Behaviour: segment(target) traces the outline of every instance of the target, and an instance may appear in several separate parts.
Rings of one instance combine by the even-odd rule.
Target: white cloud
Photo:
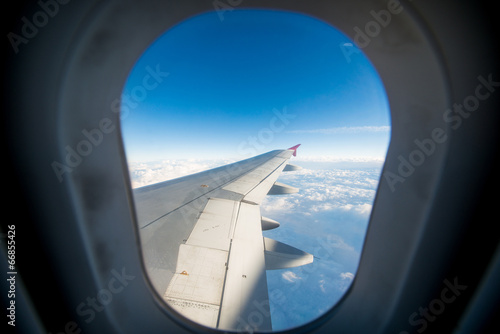
[[[372,210],[372,204],[364,203],[366,204],[362,204],[355,207],[354,210],[358,213],[363,216],[369,216]]]
[[[327,282],[323,279],[322,278],[319,282],[319,286],[321,291],[324,293],[326,292],[325,283]]]
[[[334,235],[327,235],[327,240],[325,245],[327,245],[332,248],[342,249],[343,250],[354,251],[354,247],[353,247],[345,242],[341,236],[333,234]]]
[[[271,201],[267,203],[269,204],[266,204],[266,211],[285,211],[285,212],[293,209],[295,205],[293,198],[281,197],[276,197]]]
[[[294,272],[290,271],[285,271],[287,272],[282,273],[282,278],[289,282],[294,282],[301,279],[301,277],[297,276]]]
[[[152,162],[147,162],[143,163],[139,162],[133,162],[129,163],[129,171],[133,188],[140,187],[192,174],[227,164],[228,164],[234,161],[218,160],[202,160],[190,159],[188,160],[167,160]]]
[[[340,275],[338,276],[340,276],[342,280],[347,280],[352,281],[354,278],[354,274],[350,272],[342,272],[344,273],[340,273]]]
[[[366,218],[370,215],[379,179],[379,169],[373,169],[345,170],[347,169],[319,170],[305,169],[288,174],[284,172],[278,181],[300,188],[299,193],[283,197],[277,196],[267,196],[262,204],[261,209],[267,214],[271,215],[281,213],[283,214],[292,210],[301,214],[310,215],[323,212],[335,212],[352,215],[361,218]]]
[[[314,205],[310,208],[310,211],[317,212],[325,211],[329,211],[333,209],[334,208],[333,204],[329,203],[320,203],[322,204]]]
[[[339,274],[340,280],[337,280],[335,285],[339,291],[344,292],[348,289],[352,282],[354,278],[354,274],[350,272],[343,272]]]

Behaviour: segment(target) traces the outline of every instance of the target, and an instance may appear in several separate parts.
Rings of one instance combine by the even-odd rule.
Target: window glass
[[[283,172],[278,181],[300,189],[297,194],[268,196],[260,206],[261,215],[280,222],[280,228],[262,232],[264,236],[287,244],[314,255],[313,263],[298,267],[266,271],[270,313],[259,316],[272,318],[272,330],[282,330],[302,325],[322,315],[334,306],[346,292],[355,278],[369,219],[390,137],[390,114],[384,87],[373,65],[359,48],[339,30],[315,18],[296,13],[264,10],[235,10],[216,11],[191,18],[168,30],[147,49],[131,71],[122,95],[122,131],[134,193],[142,187],[224,165],[277,149],[285,149],[301,143],[296,156],[289,161],[304,168],[291,172]],[[152,252],[144,252],[146,269],[151,261]],[[240,322],[260,322],[258,315]],[[174,270],[177,256],[173,256],[171,266]],[[166,291],[157,291],[162,297]]]

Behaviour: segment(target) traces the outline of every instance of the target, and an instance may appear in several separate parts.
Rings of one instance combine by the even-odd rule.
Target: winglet
[[[296,155],[297,148],[302,144],[297,144],[299,145],[296,145],[288,149],[289,150],[294,150],[293,156],[297,156]]]

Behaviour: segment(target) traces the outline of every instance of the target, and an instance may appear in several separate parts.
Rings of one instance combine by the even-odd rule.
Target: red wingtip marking
[[[296,155],[297,148],[302,144],[297,144],[299,145],[296,145],[288,149],[289,150],[294,150],[293,156],[297,156]]]

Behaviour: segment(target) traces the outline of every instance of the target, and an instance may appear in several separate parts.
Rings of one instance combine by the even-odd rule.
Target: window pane
[[[299,193],[266,197],[260,206],[260,214],[281,223],[281,227],[262,232],[263,236],[292,246],[315,256],[312,263],[296,267],[266,271],[270,315],[266,311],[238,319],[238,325],[258,328],[264,318],[270,318],[273,330],[281,330],[305,324],[328,311],[339,301],[355,278],[370,215],[390,137],[389,107],[384,89],[377,72],[362,51],[339,30],[314,18],[296,13],[275,11],[235,9],[231,11],[206,13],[183,22],[164,33],[144,53],[131,72],[125,86],[122,98],[122,131],[135,195],[141,192],[141,187],[221,166],[277,149],[285,149],[299,143],[298,155],[289,161],[304,168],[290,172],[283,172],[278,181],[300,189]],[[192,258],[207,256],[208,261],[218,261],[219,252],[201,255],[191,248],[174,245],[171,256],[157,255],[162,246],[144,251],[144,260],[152,281],[161,296],[165,295],[182,254]],[[183,315],[206,325],[211,322],[202,317],[219,316],[221,310],[217,308],[196,318],[192,313]],[[155,203],[157,207],[167,208],[162,217],[175,210],[175,203]],[[188,276],[187,270],[176,274]],[[172,306],[182,314],[182,308]],[[200,187],[211,188],[204,183]]]

